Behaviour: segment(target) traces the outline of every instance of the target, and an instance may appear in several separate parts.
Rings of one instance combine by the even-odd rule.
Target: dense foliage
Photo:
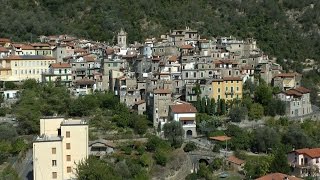
[[[167,32],[171,29],[182,28],[189,26],[199,30],[204,37],[221,35],[226,36],[234,35],[241,38],[252,37],[256,38],[261,48],[269,54],[279,57],[281,63],[284,57],[296,60],[303,60],[307,58],[314,58],[319,59],[320,51],[319,35],[317,33],[320,23],[319,12],[320,2],[312,0],[271,0],[265,1],[247,0],[243,1],[233,0],[228,1],[222,0],[200,0],[196,1],[160,0],[147,0],[131,1],[123,0],[115,1],[111,0],[93,1],[74,0],[70,1],[58,0],[40,0],[36,1],[22,0],[1,0],[2,10],[0,14],[0,36],[11,37],[15,40],[34,40],[37,35],[46,35],[62,33],[67,33],[103,41],[113,42],[117,31],[123,28],[128,32],[130,42],[140,40],[151,35],[158,35]]]

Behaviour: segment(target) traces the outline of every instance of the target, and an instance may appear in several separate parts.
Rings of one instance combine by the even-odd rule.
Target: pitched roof
[[[90,56],[85,56],[83,57],[85,61],[90,62],[94,62],[94,60],[95,62],[94,57]]]
[[[312,158],[316,158],[320,157],[320,148],[316,148],[308,149],[310,148],[306,148],[302,149],[298,149],[291,152],[295,152],[299,154],[303,154],[308,156]]]
[[[193,49],[193,45],[192,47],[189,43],[188,45],[182,45],[181,48],[184,49]]]
[[[155,89],[154,92],[154,94],[169,94],[172,92],[168,89]]]
[[[301,96],[303,95],[299,92],[293,89],[292,89],[285,91],[285,94],[292,96],[294,95],[295,96]]]
[[[7,48],[0,46],[0,52],[9,52],[9,50]]]
[[[303,94],[308,93],[309,93],[312,91],[304,87],[300,86],[300,87],[295,88],[295,90]]]
[[[197,113],[197,109],[192,105],[188,103],[182,103],[184,104],[179,104],[171,105],[170,108],[171,106],[171,111],[174,113]]]
[[[95,84],[95,81],[87,78],[82,79],[76,80],[75,84],[76,83],[78,85],[91,85]]]
[[[285,178],[288,178],[288,180],[302,180],[302,179],[292,176],[286,174],[278,173],[271,173],[256,179],[257,180],[285,180]]]
[[[219,141],[226,141],[231,139],[231,137],[225,136],[215,136],[213,137],[209,137],[209,139]]]
[[[23,50],[32,50],[36,49],[32,46],[28,44],[13,44],[12,46],[16,48],[21,48]]]
[[[36,47],[50,47],[50,45],[46,43],[32,43],[31,46]]]
[[[0,38],[0,42],[7,42],[5,43],[10,42],[12,41],[8,38]]]
[[[242,78],[240,77],[223,77],[223,80],[226,81],[242,81]]]
[[[176,56],[171,56],[169,59],[169,61],[173,62],[177,61],[178,57]]]
[[[61,63],[52,63],[50,66],[53,68],[71,68],[70,64],[68,63],[63,63],[59,62]]]
[[[233,163],[237,165],[243,165],[241,164],[245,163],[245,161],[238,158],[234,156],[229,156],[227,160],[228,161]]]

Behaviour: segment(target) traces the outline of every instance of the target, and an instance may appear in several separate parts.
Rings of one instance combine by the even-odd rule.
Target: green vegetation
[[[278,57],[280,62],[287,67],[290,63],[284,63],[283,59],[287,58],[300,61],[309,58],[319,59],[320,44],[318,43],[320,38],[317,32],[320,22],[319,13],[320,3],[313,0],[287,0],[279,1],[275,0],[263,1],[248,0],[244,1],[204,0],[179,2],[181,1],[150,0],[128,1],[124,0],[114,1],[110,0],[94,1],[85,1],[75,0],[66,2],[62,0],[41,0],[37,1],[19,0],[0,0],[3,9],[0,13],[0,20],[2,24],[0,28],[0,36],[11,37],[15,40],[34,40],[37,35],[44,35],[64,33],[68,33],[101,41],[114,42],[115,32],[123,28],[129,33],[129,42],[138,41],[150,36],[162,34],[172,29],[188,26],[199,30],[204,37],[212,36],[228,36],[233,35],[241,38],[252,37],[258,39],[259,46],[269,54]],[[296,19],[288,17],[293,10],[299,13]],[[292,67],[300,67],[295,63],[291,63]],[[314,7],[309,7],[312,2]]]
[[[186,143],[185,147],[182,149],[186,152],[188,152],[196,150],[197,148],[196,144],[193,142],[190,142]]]
[[[183,142],[184,135],[184,131],[180,122],[172,121],[173,122],[166,123],[163,128],[164,133],[164,137],[169,141],[172,147],[176,148],[180,148]]]
[[[138,134],[144,134],[147,130],[149,122],[146,117],[147,116],[139,115],[135,112],[131,112],[125,105],[119,102],[118,98],[111,93],[107,93],[97,92],[94,94],[77,98],[73,98],[65,87],[56,86],[53,84],[39,84],[34,80],[31,79],[24,82],[22,86],[23,88],[20,99],[15,106],[15,114],[19,123],[19,132],[23,134],[37,134],[39,130],[39,118],[43,116],[50,116],[54,115],[74,117],[90,117],[90,124],[98,130],[104,131],[118,128],[131,128]]]

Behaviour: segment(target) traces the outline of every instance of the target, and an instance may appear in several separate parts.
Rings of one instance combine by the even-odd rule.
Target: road
[[[33,166],[32,162],[33,160],[32,153],[32,149],[28,150],[24,158],[20,161],[16,161],[13,165],[13,166],[16,170],[19,176],[22,180],[33,180]]]

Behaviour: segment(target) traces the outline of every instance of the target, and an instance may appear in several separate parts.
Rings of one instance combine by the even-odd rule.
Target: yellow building
[[[56,61],[53,57],[34,55],[24,55],[20,56],[13,55],[6,57],[2,59],[0,59],[1,64],[0,65],[0,81],[16,81],[14,82],[22,81],[28,79],[35,79],[41,82],[41,74],[48,71],[49,65],[56,62]]]
[[[226,77],[222,79],[214,79],[212,82],[212,98],[214,98],[216,100],[221,99],[225,99],[226,101],[236,99],[242,99],[243,82],[242,78],[238,77]]]
[[[88,158],[88,126],[86,122],[82,120],[74,120],[70,119],[68,120],[61,118],[56,117],[52,118],[48,118],[40,119],[40,136],[37,137],[33,144],[33,174],[34,180],[48,180],[55,179],[59,180],[74,179],[76,166],[79,162]]]

